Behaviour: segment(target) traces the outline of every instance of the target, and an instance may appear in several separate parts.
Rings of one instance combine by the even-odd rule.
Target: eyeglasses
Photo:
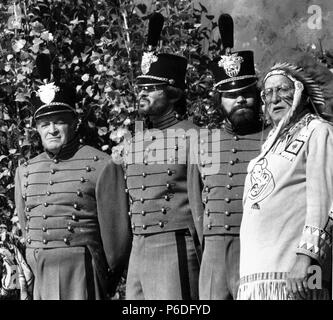
[[[276,87],[272,88],[268,88],[261,91],[261,97],[265,102],[269,102],[273,99],[272,98],[275,90],[276,95],[277,95],[281,98],[286,98],[291,96],[294,92],[294,87],[291,87],[287,85],[283,85]]]

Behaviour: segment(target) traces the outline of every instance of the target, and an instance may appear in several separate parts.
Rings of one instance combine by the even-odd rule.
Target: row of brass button
[[[68,245],[70,244],[70,242],[68,238],[66,237],[64,237],[63,240],[64,243]],[[43,238],[42,243],[46,245],[47,243],[48,245],[49,240],[45,239],[44,240]],[[30,244],[31,244],[32,241],[31,238],[27,238],[27,243]]]
[[[51,174],[55,174],[56,172],[60,172],[64,170],[51,169],[50,172]],[[87,172],[91,172],[92,170],[93,169],[89,166],[86,166],[85,169]],[[30,174],[29,172],[25,172],[24,175],[24,177],[28,177]]]
[[[173,174],[173,171],[169,169],[165,172],[170,176]],[[148,174],[145,172],[143,172],[142,175],[144,177],[146,177]],[[125,173],[124,178],[126,181],[128,177]]]
[[[141,188],[143,191],[146,190],[147,186],[149,188],[155,187],[157,186],[148,186],[142,185]],[[168,190],[171,188],[171,184],[168,183],[165,185]],[[129,193],[129,189],[127,187],[125,190],[126,193]]]
[[[147,147],[144,152],[148,153],[151,152],[156,152],[157,150],[162,151],[166,150],[170,150],[172,148],[162,149],[158,149],[156,148],[152,149],[149,147]],[[178,145],[174,145],[174,147],[172,149],[176,151],[180,150],[179,149],[179,146]],[[126,150],[125,153],[125,155],[128,155],[129,154],[129,150]],[[141,151],[136,151],[139,152],[143,152],[143,150]]]
[[[204,189],[205,192],[209,193],[212,188],[215,188],[213,187],[205,186]],[[232,185],[229,184],[225,186],[226,189],[231,190],[232,189]]]
[[[44,214],[41,216],[45,221],[48,218],[52,218],[56,216],[51,216]],[[73,214],[72,213],[71,218],[72,220],[77,221],[78,219],[77,215]],[[26,219],[29,221],[30,221],[32,217],[30,215],[26,215]],[[40,217],[38,216],[32,216],[35,217]]]
[[[239,151],[235,148],[232,148],[230,151],[230,152],[235,154],[236,153]],[[206,154],[206,152],[203,148],[201,151],[200,149],[200,154],[202,155]]]
[[[202,173],[201,176],[204,181],[207,176],[206,174]],[[230,177],[233,177],[234,173],[230,172],[229,172],[226,174]]]
[[[221,226],[223,227],[227,230],[230,230],[231,226],[230,228],[230,225],[223,225],[225,226]],[[207,227],[210,231],[214,226],[210,224],[208,224]],[[217,227],[216,225],[215,227]],[[218,227],[220,227],[219,225]]]
[[[142,203],[143,203],[147,200],[158,200],[156,199],[149,199],[141,198],[138,200]],[[171,198],[170,195],[166,195],[163,197],[165,199],[163,200],[170,201]],[[130,199],[130,203],[133,204],[134,202],[134,200],[132,199]]]
[[[73,208],[77,210],[80,210],[81,208],[79,204],[75,202],[73,205]],[[45,207],[49,207],[47,206],[52,205],[52,203],[45,202],[44,204],[43,202],[43,206]],[[30,212],[32,208],[30,207],[26,207],[26,212]]]
[[[83,177],[81,177],[79,181],[82,183],[86,183],[84,182],[89,181]],[[50,185],[53,185],[58,182],[56,181],[51,180],[47,183]],[[30,185],[28,182],[25,182],[24,185],[25,189],[26,188]]]
[[[68,224],[67,229],[68,231],[72,232],[74,231],[74,227],[72,225]],[[48,228],[44,226],[43,226],[41,230],[44,232],[47,232],[48,230]],[[27,232],[28,232],[30,228],[28,227],[30,226],[26,226],[25,229]]]
[[[225,211],[220,213],[224,213],[226,216],[230,216],[232,214],[228,211]],[[205,209],[205,213],[207,216],[211,216],[209,215],[211,214],[208,208],[206,211]]]
[[[176,159],[177,158],[171,158],[173,157],[169,158],[169,164],[172,163],[174,163]],[[142,163],[145,165],[148,165],[149,163],[149,162],[146,158],[145,161],[144,159]],[[152,161],[151,164],[156,164],[156,162],[154,161]]]
[[[161,209],[162,214],[166,214],[167,212],[167,211],[163,206]],[[144,216],[148,213],[146,211],[142,210],[141,213],[142,216]],[[129,210],[128,214],[130,217],[134,214],[130,211]]]
[[[141,225],[143,226],[135,225],[133,222],[132,227],[132,228],[134,231],[136,227],[140,227],[144,230],[146,230],[148,226],[146,225]],[[160,221],[157,225],[161,228],[163,228],[165,224],[164,222]]]
[[[81,190],[77,190],[76,193],[76,194],[78,197],[82,197],[83,195],[82,191]],[[56,194],[49,191],[48,190],[45,194],[47,196],[51,196],[49,195]],[[27,195],[25,194],[23,195],[22,196],[23,200],[27,201]]]
[[[59,162],[59,159],[55,158],[54,160],[53,158],[53,162],[56,164],[60,163]],[[99,157],[98,156],[94,156],[93,159],[93,161],[98,161],[99,159]],[[23,164],[26,168],[29,164],[26,160]]]
[[[224,199],[220,199],[218,200],[223,200],[227,203],[230,203],[231,201],[231,199],[230,198],[226,198]],[[205,197],[204,202],[206,205],[209,201],[209,198],[207,197]]]

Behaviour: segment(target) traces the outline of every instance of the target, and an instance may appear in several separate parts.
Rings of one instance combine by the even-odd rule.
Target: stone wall
[[[283,0],[279,1],[269,0],[197,0],[193,2],[197,7],[199,2],[206,6],[208,12],[215,15],[217,19],[221,13],[228,13],[233,16],[235,24],[235,50],[254,50],[258,70],[264,69],[274,61],[283,59],[284,56],[290,55],[293,50],[322,50],[333,50],[333,0]],[[219,36],[218,31],[214,36]]]
[[[209,14],[214,15],[216,21],[221,13],[228,13],[233,16],[235,25],[235,43],[234,50],[253,50],[255,54],[255,58],[256,66],[259,72],[269,66],[275,61],[282,60],[284,56],[289,56],[293,50],[333,50],[333,0],[282,0],[278,1],[274,0],[193,0],[193,7],[200,8],[199,2],[206,7]],[[135,0],[138,2],[145,2],[148,6],[148,12],[152,10],[156,1],[148,0]],[[220,37],[217,27],[212,36],[214,38]],[[318,11],[313,11],[309,13],[312,5]],[[203,19],[202,23],[204,24],[210,21]]]

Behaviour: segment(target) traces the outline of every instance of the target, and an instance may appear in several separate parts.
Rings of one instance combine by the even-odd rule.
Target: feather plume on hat
[[[229,53],[229,51],[233,48],[234,44],[234,25],[232,17],[228,14],[224,14],[219,15],[218,24],[219,29],[223,50],[224,53]]]
[[[157,48],[164,22],[164,18],[162,14],[158,12],[155,12],[150,15],[149,20],[147,40],[147,49],[143,54],[141,62],[141,68],[142,74],[137,77],[137,86],[150,86],[164,84],[179,88],[183,90],[185,87],[185,80],[187,64],[187,60],[184,56],[168,53],[162,53],[163,50],[159,50]]]
[[[158,43],[160,39],[160,35],[163,27],[164,22],[164,18],[162,14],[158,12],[153,12],[155,13],[152,13],[149,19],[147,42],[148,50],[157,47]]]
[[[51,75],[51,60],[49,55],[44,53],[40,54],[39,54],[36,59],[36,64],[37,70],[40,78],[43,82],[47,82],[50,81]]]
[[[149,19],[148,29],[147,42],[148,49],[147,51],[143,53],[143,55],[141,63],[141,69],[143,74],[145,74],[149,72],[150,67],[152,63],[156,62],[159,58],[155,55],[155,51],[157,46],[160,39],[160,35],[163,27],[164,22],[164,18],[162,14],[157,12],[153,12],[155,13],[152,13]]]

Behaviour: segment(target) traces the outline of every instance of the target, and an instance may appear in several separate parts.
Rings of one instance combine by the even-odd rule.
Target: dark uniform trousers
[[[198,128],[188,121],[176,121],[163,131],[150,130],[145,131],[143,136],[136,135],[133,141],[127,141],[125,148],[126,159],[125,159],[127,190],[129,196],[130,208],[129,215],[131,219],[133,235],[133,242],[128,271],[126,287],[126,299],[174,299],[198,299],[198,288],[199,266],[201,255],[200,241],[202,233],[202,219],[203,207],[201,202],[200,175],[197,165],[189,165],[188,159],[190,139],[188,130],[192,129],[195,134]],[[173,130],[179,130],[176,134]]]
[[[238,135],[229,130],[216,130],[208,137],[207,141],[201,141],[199,156],[199,165],[203,184],[202,199],[205,208],[203,222],[204,247],[199,282],[199,294],[201,300],[223,300],[236,299],[239,282],[239,257],[240,253],[239,232],[242,215],[242,202],[244,183],[247,172],[247,166],[250,160],[258,154],[264,138],[268,133],[261,131],[246,135]]]
[[[113,292],[120,276],[121,270],[128,260],[131,242],[131,236],[127,211],[127,196],[125,192],[114,192],[118,187],[124,189],[123,172],[121,166],[114,164],[108,155],[88,146],[80,146],[74,141],[62,149],[61,153],[53,159],[45,152],[25,163],[18,168],[16,174],[16,180],[15,201],[20,223],[24,231],[27,247],[26,256],[35,278],[33,299],[51,300],[68,299],[105,299],[108,294]]]

